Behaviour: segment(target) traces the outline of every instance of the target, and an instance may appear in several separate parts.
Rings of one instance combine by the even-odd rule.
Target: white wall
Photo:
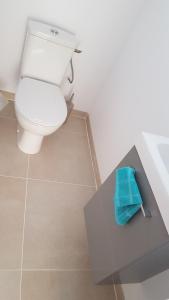
[[[143,12],[121,55],[116,64],[114,64],[112,72],[99,95],[90,110],[91,119],[96,149],[102,180],[106,178],[113,168],[132,146],[138,134],[143,130],[166,135],[169,135],[169,37],[169,0],[151,0],[146,2]]]
[[[76,65],[76,109],[88,110],[89,105],[96,95],[109,71],[113,60],[119,49],[123,43],[137,14],[144,0],[16,0],[14,1],[8,0],[1,1],[0,16],[0,89],[15,91],[18,74],[19,63],[23,44],[27,18],[30,17],[65,27],[77,33],[81,41],[80,47],[83,51],[82,55],[77,55],[75,63]]]
[[[139,133],[143,130],[163,135],[169,136],[169,0],[147,0],[141,15],[138,19],[134,30],[115,64],[111,73],[100,94],[94,104],[92,105],[90,113],[96,151],[102,179],[103,180],[109,175],[114,168],[133,145]],[[152,300],[162,300],[169,297],[169,287],[166,283],[169,278],[169,270],[155,280],[151,279],[145,284],[133,286],[125,285],[124,288],[127,300],[138,299],[140,294],[140,299]],[[165,298],[163,292],[164,277],[165,279]],[[168,294],[166,297],[166,289]],[[138,293],[138,297],[134,296]]]

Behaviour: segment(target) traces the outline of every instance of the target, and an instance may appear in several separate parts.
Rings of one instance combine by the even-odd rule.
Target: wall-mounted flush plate
[[[50,31],[52,35],[58,35],[59,33],[57,30],[53,29],[50,30]]]

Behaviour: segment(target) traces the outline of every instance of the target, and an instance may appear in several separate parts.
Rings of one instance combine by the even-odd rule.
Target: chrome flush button
[[[60,33],[56,30],[54,29],[52,29],[50,30],[50,31],[52,35],[56,35]]]

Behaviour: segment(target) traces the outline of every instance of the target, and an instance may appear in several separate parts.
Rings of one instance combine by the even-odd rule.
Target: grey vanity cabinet
[[[92,268],[93,268],[94,280],[97,284],[112,283],[121,283],[140,282],[168,268],[169,268],[169,237],[158,208],[157,204],[135,147],[134,146],[117,167],[128,166],[133,166],[136,170],[136,177],[138,184],[144,203],[144,208],[150,210],[152,217],[146,219],[140,210],[128,224],[124,226],[120,226],[116,224],[114,216],[113,196],[115,189],[115,170],[101,186],[94,196],[85,207],[85,215]]]

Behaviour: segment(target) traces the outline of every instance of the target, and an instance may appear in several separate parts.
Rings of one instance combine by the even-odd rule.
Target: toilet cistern
[[[72,33],[63,29],[46,24],[37,21],[29,20],[28,23],[21,64],[20,75],[15,100],[15,109],[17,118],[20,128],[17,133],[17,143],[19,148],[25,153],[34,154],[39,153],[44,136],[49,135],[59,128],[65,121],[67,114],[67,106],[62,92],[60,87],[65,75],[66,70],[72,58],[73,54],[76,50],[78,43],[76,36]]]

